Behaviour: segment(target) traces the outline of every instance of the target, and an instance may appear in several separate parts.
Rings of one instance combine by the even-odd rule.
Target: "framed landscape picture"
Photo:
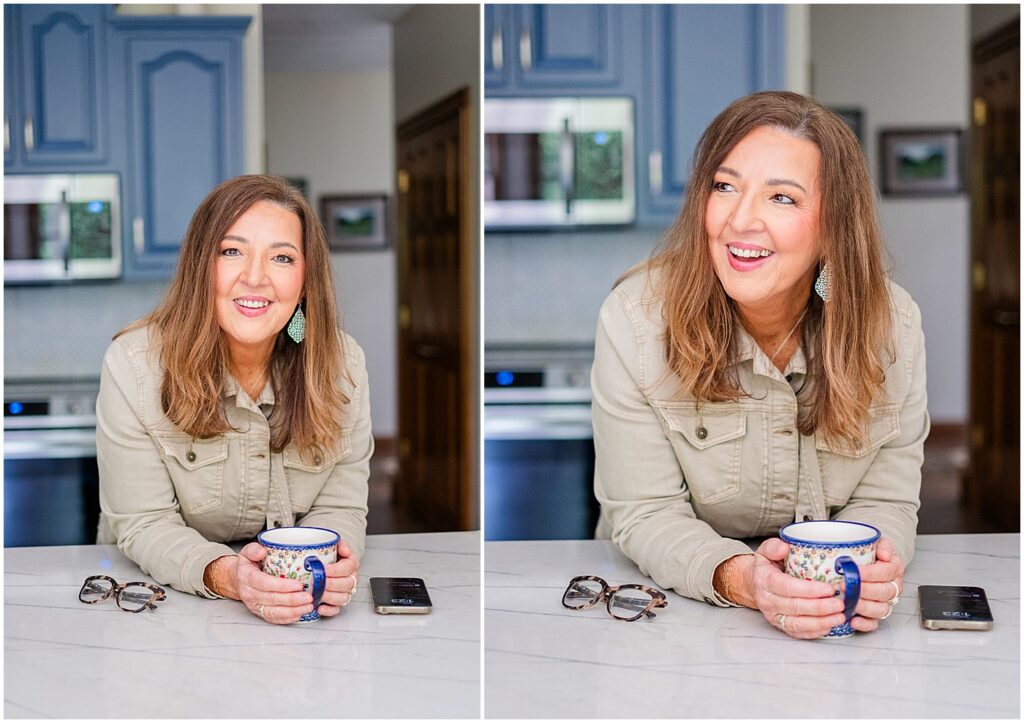
[[[387,220],[387,195],[331,195],[320,197],[320,215],[326,231],[328,244],[332,251],[382,249],[389,247],[389,230]]]
[[[881,130],[879,134],[879,151],[881,159],[881,190],[883,195],[896,196],[934,196],[955,195],[963,192],[963,155],[960,128],[939,128],[935,129],[897,129]]]

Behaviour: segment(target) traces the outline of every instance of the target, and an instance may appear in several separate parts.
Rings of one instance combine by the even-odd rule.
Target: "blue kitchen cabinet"
[[[112,5],[5,5],[5,172],[26,172],[49,169],[70,170],[87,169],[104,170],[109,161],[107,89],[105,60],[107,24],[113,12]]]
[[[487,89],[492,90],[507,87],[510,77],[510,68],[512,61],[513,7],[505,5],[484,5],[484,78]]]
[[[116,69],[113,95],[127,125],[127,160],[123,186],[125,278],[135,279],[164,279],[172,275],[189,221],[202,199],[220,182],[244,172],[244,147],[242,41],[249,17],[154,18],[150,17],[124,17],[112,21],[111,63]]]
[[[623,60],[625,48],[623,18],[631,12],[630,6],[577,4],[530,4],[526,5],[485,5],[485,49],[484,68],[486,89],[489,95],[516,95],[521,96],[609,94],[622,90],[639,78],[631,77]]]
[[[5,171],[12,167],[15,155],[12,145],[13,137],[11,125],[13,116],[20,117],[19,104],[17,104],[16,79],[15,69],[16,45],[14,27],[14,21],[15,7],[10,5],[4,5],[4,111],[3,126],[4,160]]]
[[[640,221],[648,225],[663,226],[672,221],[681,208],[692,154],[702,132],[716,115],[733,100],[758,90],[785,89],[784,8],[777,5],[651,5],[643,7],[644,103],[639,117],[638,190]]]

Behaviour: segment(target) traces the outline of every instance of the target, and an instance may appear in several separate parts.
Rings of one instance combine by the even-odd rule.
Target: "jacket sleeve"
[[[101,509],[116,539],[119,550],[159,583],[180,591],[212,598],[220,597],[204,586],[203,577],[206,566],[218,557],[235,554],[231,547],[206,540],[199,532],[187,526],[182,517],[171,479],[155,441],[144,426],[142,384],[145,360],[143,351],[137,356],[115,340],[105,354],[97,403],[97,457],[99,472]]]
[[[874,460],[844,506],[833,515],[833,519],[857,521],[873,525],[892,541],[897,552],[908,565],[914,554],[920,494],[924,442],[930,430],[930,421],[927,408],[925,351],[920,311],[916,303],[910,301],[910,313],[897,315],[896,321],[903,325],[898,337],[903,341],[896,363],[902,363],[909,379],[908,392],[899,409],[899,434],[880,448]]]
[[[296,524],[322,527],[336,531],[349,545],[357,557],[362,557],[365,545],[369,468],[370,460],[374,450],[374,441],[372,435],[367,371],[364,352],[353,342],[348,342],[356,364],[352,365],[355,384],[353,395],[355,420],[351,430],[351,455],[337,463],[308,511]]]
[[[675,589],[679,594],[723,607],[732,604],[715,592],[712,582],[716,566],[733,556],[752,553],[746,543],[721,537],[709,525],[695,517],[683,471],[653,409],[642,392],[643,345],[661,343],[659,339],[643,335],[633,316],[641,311],[626,304],[616,291],[607,298],[600,312],[592,374],[594,442],[596,455],[595,492],[615,545],[660,585]]]

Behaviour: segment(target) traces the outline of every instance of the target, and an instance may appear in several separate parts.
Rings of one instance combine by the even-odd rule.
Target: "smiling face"
[[[270,354],[276,337],[289,321],[302,296],[305,269],[300,218],[291,211],[265,201],[258,201],[240,216],[221,239],[215,264],[216,308],[218,323],[228,342],[229,352],[233,360],[251,359]]]
[[[715,172],[705,211],[705,225],[713,267],[728,296],[743,310],[771,314],[788,313],[806,303],[819,257],[817,238],[820,201],[818,178],[820,151],[814,143],[773,128],[759,127],[750,132],[732,149]]]

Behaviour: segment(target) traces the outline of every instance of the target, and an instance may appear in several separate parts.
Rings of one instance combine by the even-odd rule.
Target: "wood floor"
[[[961,501],[961,472],[967,464],[967,447],[958,434],[936,430],[925,444],[925,459],[922,471],[921,508],[919,512],[918,534],[983,533],[997,531],[995,525],[965,508]],[[400,509],[394,500],[394,482],[398,473],[398,462],[392,447],[383,446],[371,462],[371,474],[369,482],[369,497],[368,534],[424,532],[430,531],[428,527]]]

